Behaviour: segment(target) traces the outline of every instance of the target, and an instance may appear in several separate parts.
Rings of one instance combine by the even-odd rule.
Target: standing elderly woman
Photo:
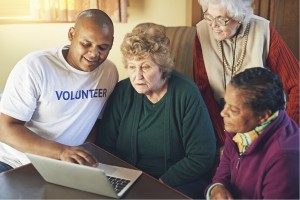
[[[197,24],[197,36],[195,39],[194,64],[194,79],[200,90],[207,106],[219,141],[219,145],[223,145],[225,140],[224,128],[220,112],[224,105],[224,95],[226,86],[233,76],[238,73],[254,66],[260,66],[270,68],[280,76],[283,81],[283,85],[287,95],[287,114],[299,124],[299,63],[280,36],[266,19],[253,15],[252,0],[198,0],[204,12],[204,19]]]
[[[193,198],[201,198],[203,194],[198,191],[203,191],[209,182],[210,172],[213,166],[216,149],[216,142],[211,121],[206,106],[196,85],[186,77],[172,70],[174,63],[170,53],[170,41],[166,36],[163,27],[152,23],[146,23],[139,25],[126,35],[121,46],[125,66],[130,77],[118,83],[108,103],[97,135],[96,144],[111,152],[152,176]]]
[[[230,199],[234,198],[241,199],[299,199],[299,130],[298,126],[287,114],[285,110],[285,96],[283,87],[278,75],[268,69],[259,67],[247,69],[232,78],[228,86],[227,86],[224,98],[226,102],[221,114],[224,119],[225,128],[228,133],[225,144],[224,151],[221,161],[213,180],[212,186],[210,186],[207,193],[207,197],[213,199]]]

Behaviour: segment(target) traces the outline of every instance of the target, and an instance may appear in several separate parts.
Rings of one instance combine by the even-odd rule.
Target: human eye
[[[152,67],[149,65],[144,65],[141,67],[143,72],[145,72],[150,71],[148,70]]]
[[[224,26],[229,22],[231,18],[217,17],[219,18],[216,18],[217,23],[220,25]]]
[[[132,65],[128,65],[128,69],[131,70],[131,71],[136,69],[136,66]]]
[[[228,20],[227,18],[219,17],[215,19],[219,20],[217,21],[224,22]]]
[[[230,109],[230,111],[233,113],[231,114],[238,115],[240,111],[239,110],[239,109],[231,106]]]
[[[108,45],[100,45],[99,48],[100,51],[108,51],[110,48],[110,46]]]
[[[90,43],[86,41],[82,41],[84,42],[80,42],[81,46],[86,47],[84,48],[91,46],[91,43]]]

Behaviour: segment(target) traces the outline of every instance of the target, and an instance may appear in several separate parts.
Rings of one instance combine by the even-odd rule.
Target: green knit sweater
[[[168,82],[168,90],[163,98],[164,110],[161,115],[157,120],[162,120],[162,123],[153,123],[151,130],[155,131],[156,135],[150,142],[151,136],[146,142],[156,143],[158,148],[163,149],[162,155],[158,156],[156,150],[152,157],[153,161],[153,169],[144,172],[151,174],[151,171],[161,172],[158,177],[171,186],[177,186],[194,181],[206,178],[213,166],[216,150],[216,142],[212,125],[206,106],[196,85],[191,81],[179,73],[174,71],[171,76]],[[96,144],[121,158],[135,166],[143,165],[143,163],[139,163],[139,152],[151,152],[153,149],[147,149],[139,150],[138,147],[143,149],[143,145],[136,143],[142,140],[138,140],[140,122],[144,108],[144,101],[145,95],[137,93],[131,84],[129,79],[125,79],[117,84],[109,100],[99,127],[97,135]],[[162,128],[156,124],[164,124]],[[156,163],[160,159],[163,163]],[[160,140],[156,138],[160,135]],[[155,159],[154,154],[158,158]],[[147,160],[148,163],[152,160]]]

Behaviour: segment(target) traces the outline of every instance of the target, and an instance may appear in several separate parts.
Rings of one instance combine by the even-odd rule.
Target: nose
[[[218,24],[216,23],[216,19],[214,19],[210,22],[210,26],[213,27],[211,28],[218,27]]]
[[[100,55],[99,50],[97,47],[91,47],[89,50],[89,54],[90,54],[92,58],[96,58]]]
[[[137,68],[136,73],[136,78],[139,80],[143,78],[143,73],[141,69],[142,68]]]
[[[224,107],[220,113],[220,114],[224,119],[224,117],[229,115],[227,113],[228,107],[228,105],[227,107],[225,103]]]

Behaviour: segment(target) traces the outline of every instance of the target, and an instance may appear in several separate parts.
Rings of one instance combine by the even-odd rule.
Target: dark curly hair
[[[245,104],[248,106],[257,114],[261,113],[265,111],[269,110],[273,113],[278,110],[284,110],[286,106],[286,97],[282,83],[278,75],[266,68],[258,67],[247,69],[246,70],[236,75],[231,79],[230,84],[236,88],[242,91],[246,96],[246,100]]]

